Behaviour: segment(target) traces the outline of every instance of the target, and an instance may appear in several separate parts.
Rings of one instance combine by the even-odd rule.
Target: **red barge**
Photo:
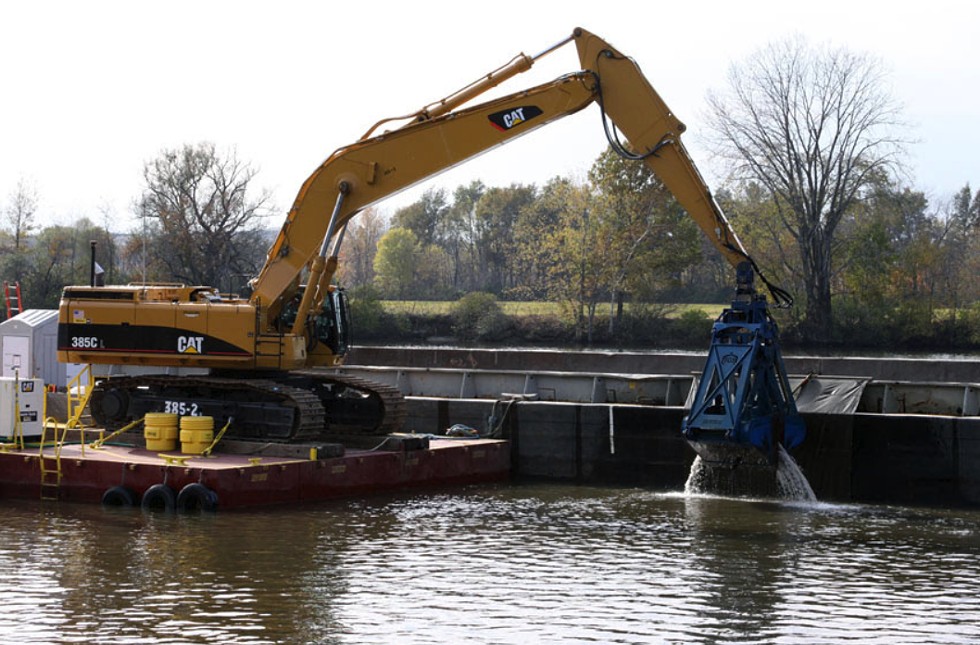
[[[230,509],[320,501],[342,497],[416,488],[500,481],[510,476],[510,444],[500,440],[403,436],[390,438],[375,449],[345,449],[337,444],[326,444],[334,450],[298,447],[290,455],[214,453],[209,456],[150,451],[139,445],[104,445],[97,449],[78,441],[55,446],[17,448],[8,443],[0,454],[0,496],[11,498],[56,499],[64,501],[142,506],[146,510],[180,511]]]

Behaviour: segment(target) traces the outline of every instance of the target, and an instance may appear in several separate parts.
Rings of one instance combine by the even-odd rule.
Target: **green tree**
[[[960,307],[971,303],[980,302],[980,285],[976,279],[980,272],[980,191],[973,193],[967,183],[963,188],[954,195],[949,206],[945,219],[948,230],[949,249],[948,262],[945,277],[948,304],[956,310]]]
[[[489,292],[499,295],[516,284],[516,270],[512,260],[515,252],[514,232],[521,210],[535,201],[537,190],[535,186],[514,184],[506,188],[489,188],[481,196],[475,207],[476,229],[475,243],[477,254],[477,265],[481,278],[475,286],[480,290]]]
[[[498,340],[506,333],[509,323],[509,318],[503,313],[495,295],[483,292],[471,292],[462,297],[452,306],[451,311],[454,333],[461,337],[464,341],[485,340]]]
[[[29,298],[30,307],[57,308],[64,285],[87,285],[90,281],[91,241],[97,241],[102,249],[111,251],[113,240],[106,230],[83,217],[70,226],[50,226],[40,231],[34,240],[29,255],[29,268],[22,288]]]
[[[772,311],[779,319],[786,319],[795,326],[802,324],[806,293],[802,268],[797,259],[796,242],[791,232],[784,224],[782,213],[770,191],[757,182],[745,181],[736,184],[732,189],[719,192],[717,201],[727,215],[733,228],[756,262],[773,281],[792,293],[803,297],[798,300],[798,306]],[[719,275],[722,280],[724,300],[730,300],[734,285],[731,267],[726,261]],[[709,257],[716,257],[718,252],[712,247]]]
[[[540,237],[522,240],[521,257],[530,256],[547,271],[547,289],[550,297],[563,304],[575,323],[579,340],[591,343],[597,306],[602,294],[602,274],[605,269],[605,251],[598,248],[596,233],[590,214],[591,202],[590,191],[587,186],[570,182],[552,182],[547,186],[546,199],[557,218],[555,227],[541,232]]]
[[[374,261],[375,280],[379,288],[386,297],[397,299],[409,298],[414,284],[419,244],[418,239],[414,232],[406,228],[395,227],[388,230],[380,239]]]
[[[520,300],[538,300],[548,298],[552,290],[549,284],[550,276],[555,259],[542,245],[542,241],[553,235],[557,229],[563,225],[563,214],[569,207],[568,202],[569,196],[574,187],[570,179],[555,177],[545,185],[535,199],[520,211],[514,230],[514,250],[512,261],[517,279],[507,295]]]
[[[481,229],[476,213],[476,206],[485,190],[483,182],[475,181],[468,185],[456,187],[451,203],[447,198],[444,190],[434,189],[427,190],[417,202],[397,210],[393,218],[393,226],[412,230],[425,253],[419,258],[423,265],[418,269],[432,276],[437,275],[440,282],[426,285],[424,291],[455,295],[462,291],[473,289],[483,284],[481,271],[478,265]]]
[[[28,275],[31,270],[31,260],[27,242],[35,227],[34,218],[38,203],[37,190],[21,179],[5,207],[0,208],[0,254],[0,279],[11,282],[21,282],[23,303],[24,308],[35,306],[40,301],[37,294],[27,288],[29,283]]]
[[[837,253],[837,265],[841,268],[837,300],[841,313],[834,318],[841,337],[872,345],[884,341],[902,343],[933,335],[932,324],[943,293],[944,271],[951,248],[950,230],[928,211],[928,202],[923,193],[883,182],[874,188],[841,225],[849,231],[842,237],[845,242]],[[863,329],[870,333],[862,337]]]
[[[430,188],[422,196],[419,200],[405,207],[398,209],[393,216],[392,226],[408,229],[414,233],[418,241],[424,245],[439,243],[440,223],[445,219],[445,213],[449,207],[444,189]]]
[[[465,186],[460,185],[453,192],[452,205],[443,211],[439,227],[438,238],[442,247],[449,256],[451,264],[451,286],[454,293],[474,289],[479,273],[475,262],[478,257],[477,240],[476,205],[487,188],[482,182],[476,180]]]
[[[628,293],[639,299],[651,301],[666,287],[677,282],[681,273],[700,258],[700,231],[661,183],[644,164],[622,158],[608,149],[594,163],[589,174],[590,184],[581,186],[560,178],[549,182],[538,198],[522,211],[516,231],[521,234],[517,242],[516,264],[525,274],[545,276],[548,295],[568,305],[582,341],[593,343],[598,306],[604,301],[610,303],[610,332],[614,332],[613,323],[621,317],[624,294]],[[527,286],[528,293],[534,293],[534,287]]]
[[[592,211],[596,226],[597,248],[602,250],[605,270],[600,277],[610,300],[610,332],[615,321],[621,318],[623,297],[628,292],[646,301],[652,300],[666,287],[678,279],[683,270],[700,259],[700,233],[695,223],[679,206],[671,194],[645,164],[624,158],[609,148],[600,155],[589,170],[589,179],[594,191]]]
[[[395,227],[386,232],[380,239],[374,261],[375,283],[386,297],[394,299],[425,299],[445,297],[447,292],[449,258],[442,249],[433,244],[425,245],[420,242],[414,232],[405,228]]]
[[[372,284],[364,284],[349,290],[351,317],[353,321],[353,335],[355,339],[360,335],[371,337],[377,334],[382,328],[384,316],[384,310],[378,290]]]

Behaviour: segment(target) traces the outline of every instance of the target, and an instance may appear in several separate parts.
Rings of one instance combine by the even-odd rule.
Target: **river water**
[[[0,501],[0,638],[1,642],[90,643],[807,643],[980,643],[980,512],[972,511],[717,498],[635,489],[516,483],[343,501],[284,509],[191,516],[146,515],[137,510],[15,500]]]

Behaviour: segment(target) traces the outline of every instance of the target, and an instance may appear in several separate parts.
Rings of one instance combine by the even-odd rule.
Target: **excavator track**
[[[225,435],[230,438],[273,441],[312,441],[339,435],[364,434],[384,434],[399,429],[405,417],[405,403],[398,389],[361,379],[336,375],[326,371],[304,370],[277,374],[267,378],[233,378],[213,376],[137,376],[113,377],[100,381],[93,391],[90,406],[94,421],[110,430],[116,429],[151,412],[169,412],[184,416],[213,416],[216,424],[224,425],[230,417],[235,419]]]
[[[309,369],[289,372],[291,378],[309,379],[304,389],[310,389],[309,383],[314,383],[321,392],[320,398],[326,412],[326,428],[330,434],[386,434],[400,431],[407,414],[406,404],[403,396],[397,388],[362,378],[338,374],[328,370]],[[329,396],[322,395],[324,388],[330,392]]]

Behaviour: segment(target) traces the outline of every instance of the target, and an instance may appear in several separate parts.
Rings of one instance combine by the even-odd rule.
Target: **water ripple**
[[[191,517],[166,517],[82,507],[5,502],[0,557],[0,637],[6,642],[211,643],[532,643],[980,643],[980,538],[977,512],[690,497],[639,490],[546,485],[513,485],[429,494],[386,497],[281,510]]]

